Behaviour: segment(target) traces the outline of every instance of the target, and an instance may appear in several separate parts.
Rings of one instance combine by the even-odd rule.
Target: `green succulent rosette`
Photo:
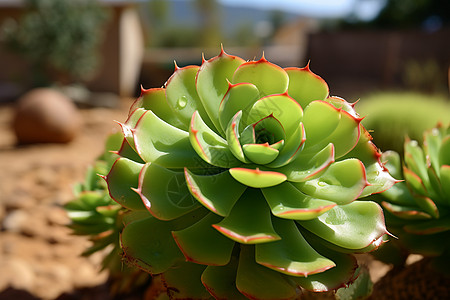
[[[434,257],[434,265],[449,274],[450,257],[450,127],[439,124],[437,127],[425,132],[423,138],[424,142],[422,147],[414,140],[406,140],[404,147],[404,156],[403,161],[397,152],[389,151],[383,153],[382,158],[393,177],[404,180],[390,189],[380,194],[375,197],[385,209],[386,220],[389,230],[399,238],[393,241],[391,248],[396,248],[405,254],[414,253]]]
[[[127,261],[152,274],[162,274],[170,299],[294,299],[302,288],[314,291],[326,291],[336,289],[352,281],[357,264],[351,253],[372,251],[381,244],[386,231],[382,209],[376,202],[356,200],[370,194],[384,191],[396,183],[380,163],[380,155],[352,105],[339,97],[329,97],[329,90],[325,81],[310,71],[309,67],[284,69],[262,58],[257,61],[247,61],[222,51],[218,56],[202,62],[201,66],[177,67],[163,88],[145,90],[132,106],[127,121],[121,124],[124,140],[117,159],[106,178],[111,198],[131,211],[124,218],[124,228],[121,235],[121,244]]]
[[[120,246],[120,233],[123,228],[122,217],[127,210],[110,198],[106,183],[100,176],[105,176],[118,156],[115,151],[120,148],[123,138],[120,132],[109,135],[106,141],[104,153],[98,157],[93,165],[88,168],[84,181],[79,183],[74,186],[74,199],[69,202],[64,206],[70,221],[69,227],[74,235],[87,236],[93,244],[82,253],[83,256],[89,256],[95,253],[103,252],[102,266],[102,270],[107,270],[109,274],[110,288],[112,294],[128,293],[137,287],[149,283],[149,276],[134,266],[124,266],[121,259],[122,255],[122,250]]]

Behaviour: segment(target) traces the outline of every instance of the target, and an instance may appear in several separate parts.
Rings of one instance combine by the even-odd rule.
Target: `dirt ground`
[[[96,287],[96,294],[107,278],[106,272],[99,273],[99,264],[101,257],[95,256],[88,258],[80,257],[80,253],[91,243],[86,238],[72,235],[70,230],[66,227],[69,221],[62,206],[72,199],[72,188],[75,183],[82,180],[86,169],[102,151],[106,135],[119,127],[113,120],[124,121],[129,107],[132,103],[132,99],[123,99],[117,109],[95,108],[80,110],[83,121],[83,127],[77,138],[68,144],[40,144],[25,146],[17,146],[15,137],[10,127],[14,111],[12,105],[4,105],[0,106],[0,281],[0,299],[66,299],[91,299],[84,296],[83,289]],[[105,299],[102,295],[97,299]]]
[[[97,255],[87,258],[79,255],[90,243],[86,238],[72,235],[70,230],[66,227],[69,221],[62,206],[72,199],[72,190],[73,184],[83,179],[86,169],[102,151],[106,135],[120,127],[112,120],[124,121],[133,99],[122,99],[119,107],[114,109],[94,108],[80,110],[83,120],[82,130],[75,140],[68,144],[41,144],[17,147],[15,137],[10,127],[13,114],[13,105],[0,105],[0,289],[0,299],[63,299],[110,299],[106,286],[107,274],[99,271],[101,257]],[[372,277],[376,280],[388,271],[389,267],[377,262],[367,262],[371,265]]]

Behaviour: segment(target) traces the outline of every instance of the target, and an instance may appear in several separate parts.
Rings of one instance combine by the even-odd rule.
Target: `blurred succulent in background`
[[[450,126],[438,125],[437,127],[425,132],[423,139],[423,148],[414,140],[406,140],[405,145],[403,163],[396,152],[388,151],[382,154],[382,161],[386,161],[386,166],[394,177],[405,180],[388,190],[373,197],[379,201],[385,209],[386,220],[389,230],[399,238],[388,244],[385,250],[391,257],[380,257],[385,260],[387,259],[400,258],[396,261],[401,262],[402,254],[415,253],[433,257],[432,265],[449,275],[450,256]],[[397,256],[392,250],[397,252]]]
[[[396,182],[381,165],[379,153],[352,105],[339,97],[329,97],[329,88],[324,80],[310,71],[309,67],[284,69],[262,58],[257,61],[247,61],[222,51],[218,56],[202,62],[201,66],[177,67],[163,88],[145,90],[132,106],[127,121],[121,125],[124,139],[115,162],[105,177],[111,198],[128,210],[123,216],[124,227],[121,234],[121,244],[126,261],[152,274],[161,274],[170,299],[293,299],[299,295],[301,288],[314,291],[325,291],[337,289],[354,281],[357,264],[351,253],[374,251],[382,242],[386,231],[382,209],[376,202],[356,200],[368,195],[381,192],[391,187]]]
[[[121,258],[122,252],[120,245],[119,235],[123,227],[122,217],[124,213],[125,209],[110,198],[108,192],[106,184],[98,175],[107,173],[117,156],[113,151],[119,149],[122,139],[120,132],[109,136],[106,142],[106,147],[105,151],[97,160],[93,166],[88,169],[84,182],[77,184],[74,188],[75,199],[66,204],[65,208],[71,220],[70,228],[72,229],[74,234],[89,236],[92,242],[92,246],[82,253],[85,257],[100,251],[106,251],[105,255],[102,262],[102,269],[108,271],[111,284],[111,294],[127,293],[139,286],[149,282],[149,276],[135,267],[124,265]]]

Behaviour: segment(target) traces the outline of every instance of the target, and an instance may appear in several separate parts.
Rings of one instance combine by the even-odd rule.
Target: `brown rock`
[[[19,143],[65,143],[70,141],[76,136],[81,124],[81,118],[75,106],[69,98],[54,89],[46,88],[38,88],[27,93],[19,99],[13,122],[13,127]]]

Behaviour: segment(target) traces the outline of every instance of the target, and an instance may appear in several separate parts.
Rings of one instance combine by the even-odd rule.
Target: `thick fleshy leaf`
[[[261,119],[255,123],[253,125],[255,133],[255,143],[261,144],[265,143],[269,143],[271,145],[277,143],[282,140],[286,140],[286,134],[285,130],[283,126],[277,118],[272,114],[268,115],[268,116]]]
[[[294,222],[290,220],[285,220],[274,218],[273,223],[276,230],[281,237],[281,240],[268,243],[256,244],[256,262],[274,270],[292,276],[308,276],[313,274],[320,273],[331,268],[335,267],[335,263],[315,251],[302,236]]]
[[[152,274],[158,274],[167,271],[175,262],[185,260],[182,254],[172,237],[170,224],[166,222],[158,220],[154,217],[150,217],[132,222],[126,225],[121,235],[121,244],[125,254],[125,258],[131,263]],[[150,229],[152,234],[141,234],[144,232],[149,232]]]
[[[321,150],[317,153],[313,155],[302,155],[302,152],[289,164],[278,170],[286,175],[288,180],[288,181],[301,182],[315,178],[321,175],[334,161],[334,145],[330,143],[325,148]]]
[[[318,274],[316,274],[306,277],[291,277],[291,279],[305,289],[314,292],[323,292],[335,290],[341,287],[347,286],[354,278],[354,274],[358,265],[354,256],[337,252],[323,251],[323,255],[333,261],[336,265],[335,267]]]
[[[247,186],[243,185],[235,180],[227,171],[214,175],[209,176],[201,175],[196,175],[186,169],[185,171],[186,182],[190,192],[200,203],[213,212],[221,216],[227,216],[230,212],[236,202],[246,190]]]
[[[278,95],[272,95],[261,98],[253,105],[249,112],[249,115],[247,120],[247,124],[255,123],[269,116],[272,116],[280,122],[285,132],[288,137],[296,131],[303,117],[303,111],[301,106],[293,99],[286,94],[282,94]]]
[[[295,287],[286,280],[280,272],[274,271],[255,262],[254,246],[241,246],[241,249],[239,262],[236,279],[236,283],[238,290],[248,298],[253,299],[265,300],[266,299],[294,299],[294,297],[298,296]]]
[[[287,181],[276,186],[262,189],[261,190],[269,205],[273,214],[280,218],[302,220],[309,220],[317,217],[337,205],[335,203],[330,201],[314,198],[301,192],[290,183]]]
[[[201,278],[203,283],[209,292],[217,299],[223,299],[244,300],[248,299],[243,295],[239,292],[236,286],[236,277],[238,265],[238,260],[234,255],[228,265],[224,266],[208,266],[202,274]]]
[[[368,184],[364,189],[360,196],[360,198],[367,196],[371,194],[380,193],[390,189],[392,186],[400,181],[395,179],[389,174],[388,170],[381,165],[378,161],[376,161],[370,164],[365,164],[366,170],[366,179]]]
[[[450,165],[450,135],[448,136],[447,136],[442,139],[442,143],[439,152],[439,161],[441,165]]]
[[[249,163],[248,159],[245,157],[240,141],[240,134],[239,129],[241,121],[242,115],[242,111],[238,111],[235,115],[230,122],[226,130],[226,139],[230,150],[236,158],[245,163]]]
[[[340,97],[334,96],[330,96],[323,100],[331,104],[335,107],[339,109],[341,109],[347,112],[351,115],[356,118],[359,118],[359,116],[357,112],[355,111],[354,107],[357,102],[353,103],[350,103],[348,102],[344,99]]]
[[[336,158],[340,158],[352,150],[357,144],[360,137],[360,126],[361,118],[356,118],[342,109],[337,109],[330,104],[324,101],[317,101],[323,103],[337,110],[339,114],[339,121],[334,131],[327,136],[327,133],[333,129],[329,125],[325,126],[326,130],[322,130],[319,132],[309,130],[312,126],[308,124],[307,119],[316,118],[317,113],[308,112],[309,108],[305,108],[305,114],[304,121],[307,138],[304,151],[308,153],[318,151],[330,143],[333,143],[335,147],[335,154]],[[321,141],[313,142],[308,139],[315,135],[322,137]],[[324,127],[322,123],[318,128]],[[315,104],[317,102],[314,102],[309,105]]]
[[[188,127],[182,124],[176,116],[174,112],[167,102],[165,90],[164,88],[153,88],[151,89],[142,89],[140,97],[133,103],[130,109],[130,113],[139,108],[143,108],[146,110],[150,110],[161,119],[167,123],[171,124],[173,126],[183,129],[187,129]]]
[[[184,262],[178,264],[172,268],[171,268],[162,274],[169,298],[173,300],[193,299],[200,300],[212,300],[211,296],[202,283],[200,279],[202,274],[206,267],[207,266],[188,262]]]
[[[218,112],[218,116],[222,130],[225,131],[230,121],[235,114],[239,111],[243,111],[242,118],[242,122],[247,124],[248,114],[251,108],[256,101],[260,98],[260,94],[258,88],[254,85],[250,83],[240,83],[234,85],[230,84],[228,90],[220,104]]]
[[[431,219],[432,217],[427,213],[420,210],[416,207],[410,207],[402,205],[398,205],[383,201],[381,203],[384,209],[396,216],[402,219],[409,220],[418,220]]]
[[[330,165],[323,174],[317,178],[295,184],[302,192],[311,196],[321,199],[329,200],[341,204],[347,204],[358,198],[367,184],[365,168],[361,161],[357,159],[347,159],[345,160],[336,162]]]
[[[176,67],[176,70],[168,80],[166,84],[166,95],[168,104],[172,109],[174,113],[184,125],[188,126],[192,116],[195,111],[199,111],[200,114],[209,127],[214,128],[214,126],[210,120],[206,112],[198,95],[195,82],[197,73],[200,67],[198,66],[189,66],[181,68]]]
[[[263,144],[245,144],[242,148],[244,153],[246,157],[254,163],[256,164],[260,164],[262,165],[267,164],[273,161],[277,158],[279,152],[278,150],[273,148],[267,143]]]
[[[338,246],[349,249],[361,249],[366,247],[386,233],[383,214],[381,207],[374,202],[364,201],[356,201],[349,204],[336,206],[315,219],[306,221],[297,221],[300,225],[321,238]]]
[[[184,255],[187,261],[191,261],[198,264],[222,266],[228,264],[230,259],[235,242],[215,230],[212,225],[222,220],[222,218],[212,213],[208,213],[203,219],[189,227],[182,230],[173,232],[173,236],[177,244]]]
[[[437,233],[450,231],[450,219],[446,218],[441,218],[443,219],[432,220],[420,222],[417,222],[412,224],[408,224],[403,227],[405,231],[410,233],[423,235],[424,234],[435,234]]]
[[[133,143],[133,147],[129,144],[127,139],[123,138],[123,141],[118,151],[113,151],[111,152],[117,154],[117,159],[118,157],[119,156],[124,157],[139,163],[146,164],[136,152],[134,148],[133,150],[134,145]]]
[[[447,202],[450,206],[450,165],[442,165],[440,169],[440,173],[441,185],[443,190],[447,197]]]
[[[133,148],[134,151],[136,151],[134,139],[133,129],[135,128],[141,117],[145,114],[146,110],[142,108],[138,108],[133,111],[130,114],[127,119],[125,123],[122,123],[118,122],[118,123],[121,127],[122,132],[124,137],[127,141],[129,145]]]
[[[304,115],[303,122],[305,127],[307,138],[306,144],[310,147],[314,147],[318,143],[322,141],[331,135],[336,129],[340,121],[340,117],[339,110],[330,104],[324,101],[312,101],[304,110]]]
[[[209,60],[203,62],[196,76],[196,88],[204,108],[217,129],[224,130],[226,129],[220,126],[219,119],[219,106],[223,98],[229,87],[228,83],[232,78],[234,73],[238,66],[245,62],[244,60],[236,56],[232,56],[225,53],[222,48],[221,54]]]
[[[285,69],[289,77],[289,82],[288,91],[289,95],[295,99],[301,106],[305,108],[311,101],[318,100],[324,100],[328,96],[329,90],[327,83],[320,77],[310,71],[308,64],[305,68],[298,68],[294,67]]]
[[[253,189],[247,189],[235,205],[229,215],[220,222],[212,226],[226,236],[233,240],[243,244],[250,244],[263,243],[280,239],[279,235],[273,229],[270,210],[268,206],[262,198],[263,196],[259,190]],[[261,200],[261,204],[255,205],[255,201]]]
[[[151,111],[146,111],[139,121],[133,133],[136,150],[142,159],[146,162],[156,163],[167,168],[197,167],[202,167],[202,161],[192,147],[189,138],[189,133],[172,126],[160,119]]]
[[[202,206],[195,200],[189,192],[184,176],[184,172],[175,172],[155,164],[149,163],[142,169],[139,179],[139,187],[137,191],[141,198],[144,204],[152,215],[156,218],[162,220],[173,220],[194,210]]]
[[[258,168],[254,169],[242,168],[233,168],[228,170],[233,178],[241,183],[254,188],[262,188],[274,186],[286,181],[287,177],[283,174],[278,172],[272,171],[263,171]]]
[[[425,196],[427,195],[427,190],[421,178],[416,174],[404,166],[403,170],[403,174],[409,187],[413,189],[415,193]]]
[[[217,134],[204,123],[197,110],[192,117],[189,133],[189,138],[193,148],[203,160],[214,166],[226,168],[234,167],[240,165],[241,163],[232,153],[228,146],[227,141]]]
[[[274,94],[281,94],[286,92],[288,87],[289,78],[286,72],[278,66],[269,62],[263,57],[260,60],[247,62],[239,66],[235,72],[233,78],[233,83],[241,83],[245,82],[254,84],[260,92],[260,98],[266,96]]]
[[[441,164],[439,161],[439,150],[441,146],[441,138],[439,130],[437,128],[433,128],[435,129],[432,129],[424,135],[424,146],[423,144],[426,154],[427,152],[427,157],[430,161],[431,166],[437,174],[438,176],[439,174],[439,169]]]
[[[278,168],[286,165],[292,162],[299,154],[304,145],[305,139],[306,141],[305,130],[303,124],[304,123],[300,123],[297,129],[289,138],[280,151],[279,155],[277,157],[274,161],[267,165],[267,167],[272,168]]]
[[[107,183],[110,196],[116,202],[127,208],[135,210],[141,210],[145,208],[138,194],[132,189],[138,187],[138,182],[139,174],[143,166],[143,165],[130,160],[126,158],[119,158],[113,165],[109,173],[105,178]]]
[[[439,218],[439,210],[436,204],[432,199],[428,197],[427,197],[418,196],[414,197],[418,206],[424,211],[434,218]]]

